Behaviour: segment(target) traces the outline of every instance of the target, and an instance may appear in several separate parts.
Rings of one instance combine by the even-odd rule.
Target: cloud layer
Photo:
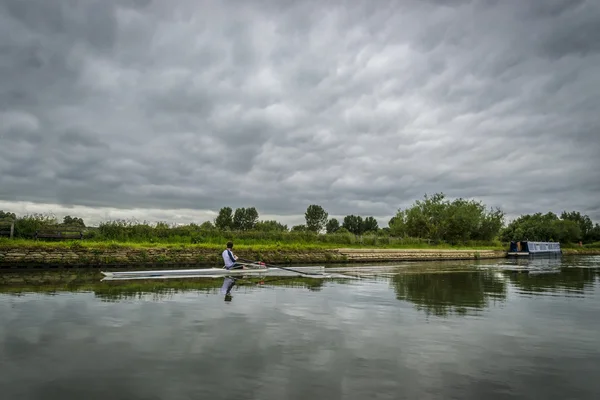
[[[276,1],[247,2],[237,1],[38,1],[0,0],[0,200],[7,204],[25,202],[98,208],[218,210],[221,206],[256,206],[261,214],[290,216],[302,214],[309,204],[321,204],[332,214],[390,215],[428,193],[443,192],[452,197],[476,198],[513,214],[577,209],[600,220],[600,134],[600,74],[596,73],[600,60],[600,5],[591,1],[500,2],[496,1],[306,2]]]

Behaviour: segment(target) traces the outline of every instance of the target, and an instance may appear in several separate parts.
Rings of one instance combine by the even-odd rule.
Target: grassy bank
[[[286,241],[247,239],[243,238],[235,241],[234,251],[301,251],[322,250],[343,248],[356,249],[369,249],[442,250],[488,250],[507,251],[510,244],[497,241],[471,241],[458,244],[451,244],[442,242],[434,243],[417,239],[407,239],[387,238],[369,239],[362,242],[358,240],[353,242],[347,241]],[[38,241],[27,239],[16,239],[0,238],[0,248],[47,249],[75,249],[79,248],[98,249],[202,249],[220,252],[225,248],[226,239],[221,242],[212,241],[199,243],[160,241],[130,241],[96,240]],[[562,243],[561,247],[564,253],[575,254],[600,254],[600,241],[581,246],[573,243]]]
[[[600,255],[600,248],[567,248],[563,249],[563,254],[566,255]]]
[[[93,267],[118,266],[140,266],[199,265],[222,266],[223,262],[221,254],[225,246],[209,243],[185,244],[132,242],[82,241],[48,242],[17,239],[0,241],[0,266],[9,268],[23,266],[48,265]],[[235,245],[234,252],[242,259],[288,264],[364,262],[415,260],[500,258],[504,255],[501,246],[480,246],[479,248],[443,245],[389,245],[385,246],[353,245],[341,247],[330,243],[285,243],[253,244],[244,243]]]
[[[223,261],[221,255],[225,244],[209,243],[168,243],[136,241],[132,242],[88,240],[62,241],[36,241],[25,239],[1,239],[0,244],[0,267],[7,268],[26,266],[37,266],[116,267],[120,266],[135,267],[186,265],[222,266]],[[378,245],[353,243],[341,246],[337,243],[327,243],[281,242],[261,243],[251,240],[235,241],[234,251],[241,259],[257,260],[275,264],[293,264],[416,261],[482,259],[505,258],[508,246],[499,242],[466,244],[453,246],[445,243],[436,244],[418,243],[382,243]],[[583,255],[600,254],[600,246],[593,245],[575,246],[565,246],[563,250],[564,254],[579,254]]]
[[[414,249],[435,250],[439,249],[456,250],[505,250],[508,246],[500,242],[469,242],[459,245],[452,245],[445,243],[430,244],[424,241],[398,241],[388,242],[383,240],[373,243],[369,242],[364,243],[311,242],[303,241],[289,242],[246,240],[235,240],[234,251],[254,250],[259,251],[304,251],[334,249],[338,248],[369,249],[377,248],[384,249]],[[170,249],[200,249],[222,251],[225,247],[226,241],[219,243],[210,242],[200,243],[141,241],[108,241],[86,240],[60,241],[37,241],[26,239],[14,239],[0,238],[0,248],[49,249],[75,249],[79,248],[98,249],[155,249],[159,248]]]
[[[581,246],[578,244],[573,243],[569,243],[561,244],[561,248],[563,252],[563,254],[568,255],[600,255],[600,242],[595,242],[593,243],[585,244]]]

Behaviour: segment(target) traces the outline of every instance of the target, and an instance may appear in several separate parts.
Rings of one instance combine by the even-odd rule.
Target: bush
[[[36,214],[28,215],[16,219],[14,225],[14,233],[15,237],[20,238],[32,238],[37,230],[48,227],[57,225],[57,221],[52,215]]]

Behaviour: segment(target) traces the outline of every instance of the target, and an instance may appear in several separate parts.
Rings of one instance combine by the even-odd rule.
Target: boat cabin
[[[510,241],[510,247],[508,253],[509,256],[519,256],[542,255],[546,254],[551,255],[562,254],[559,242],[545,242],[523,241]]]

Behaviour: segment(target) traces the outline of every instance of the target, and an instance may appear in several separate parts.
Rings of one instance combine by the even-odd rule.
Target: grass
[[[568,244],[560,245],[564,248],[575,249],[600,249],[600,242],[592,242],[594,243],[583,244],[580,248],[579,244],[573,243],[566,243]]]
[[[421,242],[406,243],[398,242],[387,243],[383,240],[370,244],[353,243],[349,244],[334,243],[276,242],[268,242],[248,240],[239,240],[235,242],[234,250],[267,251],[300,251],[323,250],[341,248],[350,248],[359,249],[363,248],[400,249],[420,249],[429,250],[443,249],[466,250],[506,250],[507,246],[500,242],[491,242],[486,245],[478,243],[458,245],[442,244],[429,244]],[[220,251],[224,249],[225,244],[207,243],[175,243],[147,242],[127,242],[88,240],[60,241],[35,241],[27,239],[14,239],[0,238],[0,248],[49,249],[83,248],[94,249],[148,249],[152,248],[177,249],[199,249]]]

